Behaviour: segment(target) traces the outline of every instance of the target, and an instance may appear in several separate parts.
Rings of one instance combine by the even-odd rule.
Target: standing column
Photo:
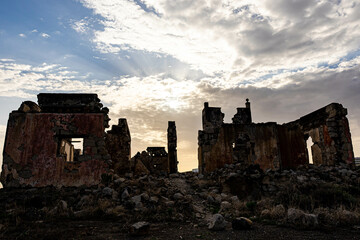
[[[175,121],[169,121],[168,124],[167,134],[168,140],[168,155],[169,169],[169,173],[174,173],[178,172],[177,163],[178,165],[177,156],[177,137]]]

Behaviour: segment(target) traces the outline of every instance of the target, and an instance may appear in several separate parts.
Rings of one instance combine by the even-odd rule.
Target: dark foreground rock
[[[138,232],[136,222],[148,222],[151,226],[143,233],[149,232],[149,236],[166,236],[167,226],[179,226],[178,233],[186,232],[203,236],[198,238],[222,239],[222,236],[240,236],[249,237],[253,233],[259,234],[258,229],[268,228],[265,224],[291,227],[296,234],[300,231],[325,231],[346,228],[351,230],[349,234],[360,224],[360,169],[348,167],[343,165],[331,167],[327,166],[302,166],[296,170],[270,171],[264,172],[255,166],[247,168],[235,163],[206,175],[199,175],[195,173],[182,173],[165,176],[144,175],[139,177],[128,176],[105,178],[110,180],[93,187],[80,187],[56,188],[52,187],[36,188],[14,188],[0,189],[0,239],[37,239],[41,238],[62,239],[74,238],[82,239],[89,234],[95,239],[102,238],[101,232],[106,236],[128,236],[130,227],[135,224],[134,233]],[[251,229],[242,233],[234,233],[228,222],[232,222],[233,229]],[[89,233],[81,233],[84,225],[89,227]],[[210,230],[220,230],[223,234],[208,230],[210,220]],[[99,229],[106,225],[106,229]]]
[[[232,229],[237,230],[250,230],[252,227],[253,223],[250,219],[243,217],[239,217],[241,218],[237,218],[232,221]]]

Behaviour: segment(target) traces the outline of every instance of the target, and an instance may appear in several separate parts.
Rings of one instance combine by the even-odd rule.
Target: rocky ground
[[[208,175],[190,173],[172,174],[168,176],[153,176],[149,175],[134,177],[130,174],[123,177],[107,175],[103,176],[103,183],[95,187],[65,188],[58,189],[50,187],[42,188],[0,189],[0,239],[125,239],[135,237],[141,239],[260,239],[274,239],[358,239],[360,232],[360,169],[342,165],[333,167],[323,166],[301,166],[297,170],[271,171],[263,172],[256,166],[245,168],[239,164],[226,166]]]

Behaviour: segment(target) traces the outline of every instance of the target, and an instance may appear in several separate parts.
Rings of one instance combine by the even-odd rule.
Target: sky
[[[355,155],[360,157],[360,1],[342,0],[154,0],[2,0],[0,10],[0,146],[3,147],[8,114],[19,107],[23,100],[37,101],[36,95],[41,92],[72,92],[97,93],[103,104],[110,109],[111,124],[116,124],[118,118],[127,118],[132,138],[132,156],[150,146],[167,146],[166,133],[168,121],[177,121],[179,171],[186,171],[197,168],[197,134],[201,127],[201,113],[204,102],[209,102],[210,106],[222,107],[226,122],[230,122],[238,107],[244,107],[246,97],[250,99],[253,122],[275,121],[281,124],[291,121],[333,102],[338,102],[347,108]]]

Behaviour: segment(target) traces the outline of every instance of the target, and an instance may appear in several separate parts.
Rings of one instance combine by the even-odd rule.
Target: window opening
[[[313,164],[313,159],[312,148],[311,148],[313,145],[313,141],[310,135],[306,142],[308,154],[309,162],[309,164]]]
[[[60,142],[59,156],[60,154],[64,159],[66,162],[70,162],[77,161],[79,156],[83,155],[83,145],[84,139],[82,138],[62,138]]]

